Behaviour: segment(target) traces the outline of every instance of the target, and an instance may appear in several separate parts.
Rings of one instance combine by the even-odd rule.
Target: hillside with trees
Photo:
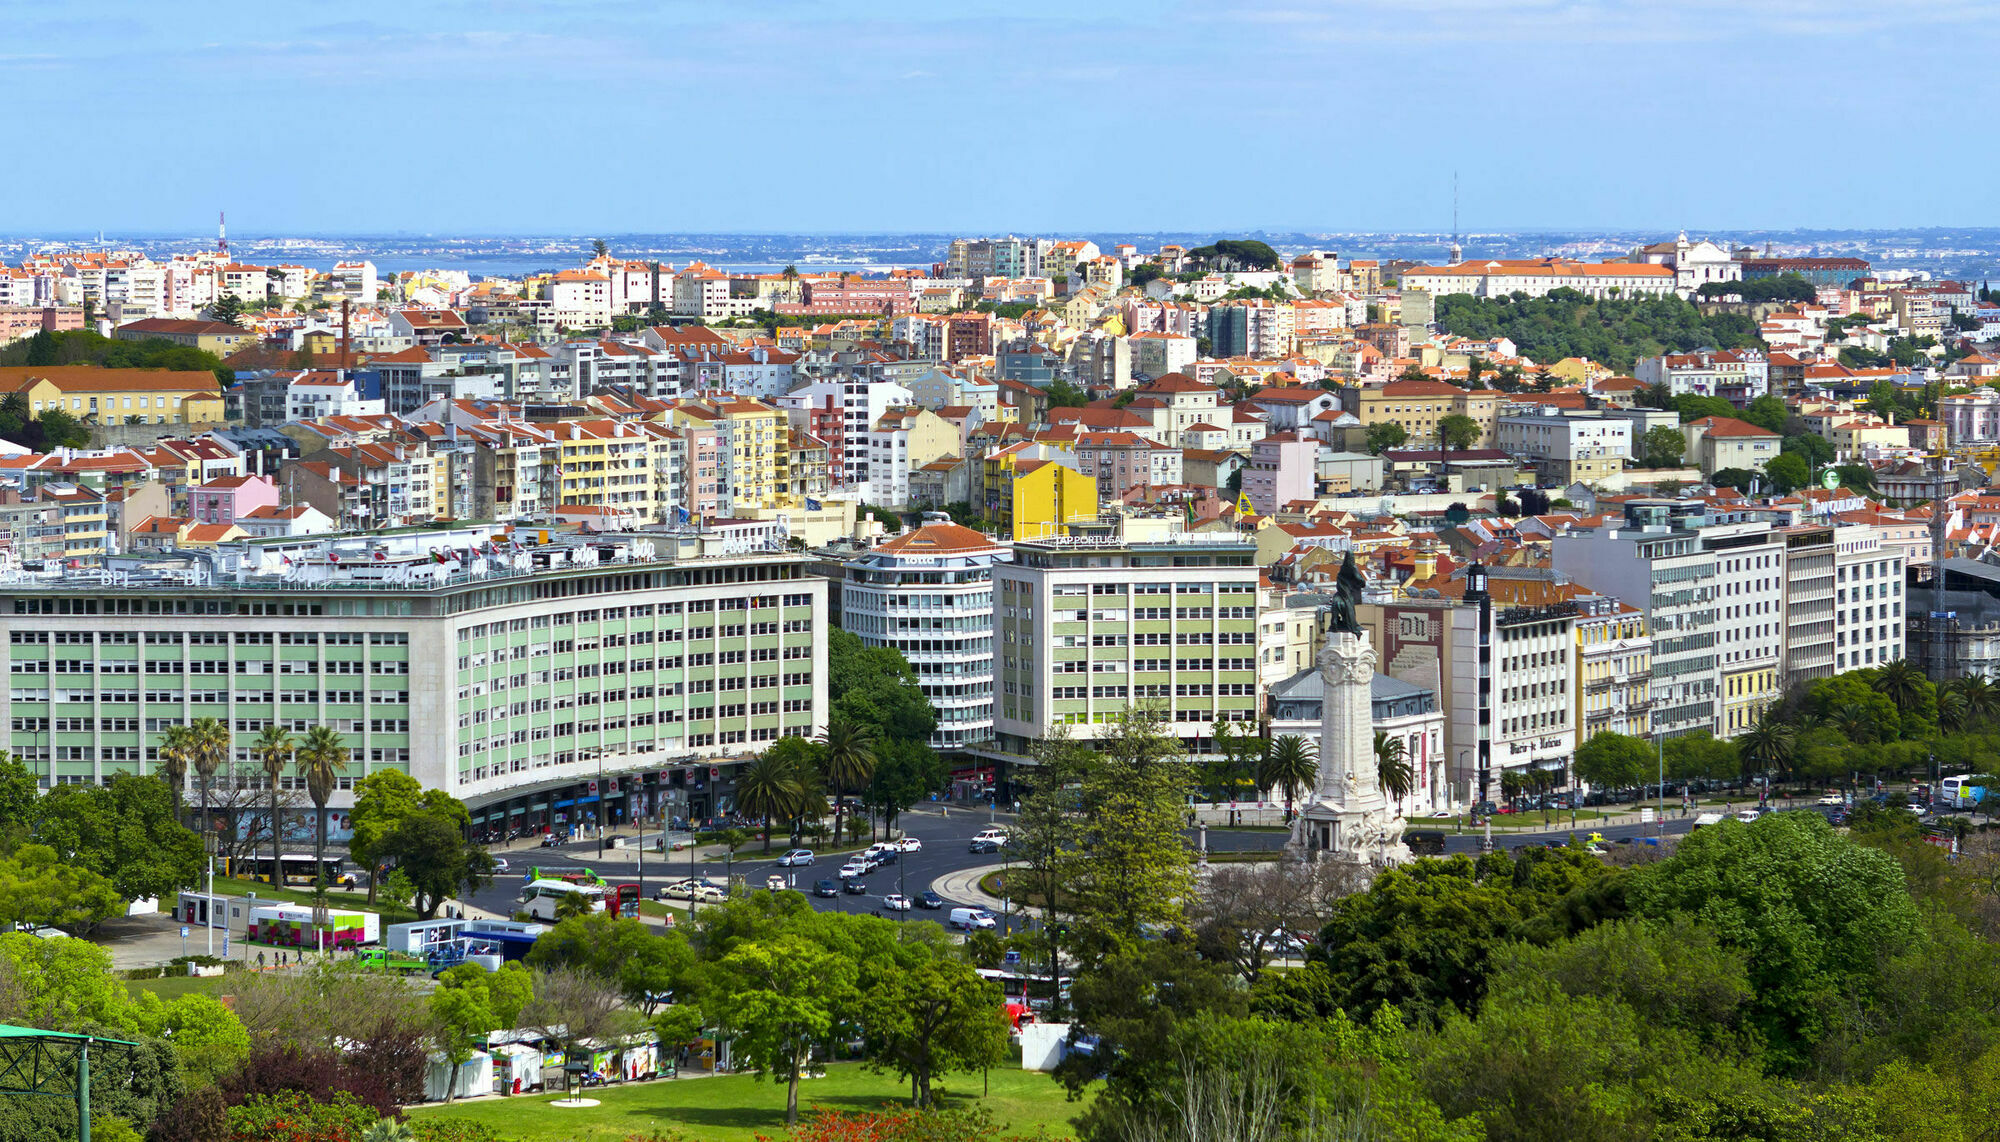
[[[1520,294],[1484,299],[1462,294],[1442,296],[1436,300],[1437,321],[1451,334],[1480,340],[1503,336],[1512,340],[1521,354],[1543,365],[1573,356],[1586,357],[1627,374],[1639,358],[1703,348],[1728,349],[1760,346],[1756,321],[1744,314],[1705,315],[1694,305],[1675,297],[1594,300],[1576,290],[1560,288],[1539,299]]]

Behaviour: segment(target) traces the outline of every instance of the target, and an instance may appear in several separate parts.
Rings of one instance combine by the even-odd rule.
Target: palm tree
[[[1406,740],[1399,736],[1392,736],[1382,731],[1376,731],[1374,735],[1374,750],[1377,762],[1378,778],[1381,788],[1399,803],[1408,796],[1414,781],[1414,771],[1407,758]]]
[[[349,759],[349,750],[338,733],[325,726],[312,726],[295,752],[299,774],[307,783],[308,794],[316,808],[317,828],[315,839],[315,896],[323,897],[325,888],[323,860],[326,837],[325,809],[337,782]]]
[[[587,917],[594,911],[591,901],[581,892],[570,892],[558,899],[553,910],[555,920],[559,922],[565,919]]]
[[[1900,709],[1914,708],[1920,701],[1923,690],[1927,683],[1921,671],[1906,658],[1900,658],[1879,669],[1875,677],[1874,688],[1885,696]]]
[[[876,762],[874,733],[869,728],[842,718],[832,720],[824,734],[818,740],[825,746],[824,765],[827,782],[834,794],[836,803],[833,838],[836,846],[840,843],[842,818],[845,810],[844,793],[850,788],[859,786],[871,779]]]
[[[1956,690],[1964,699],[1966,720],[1970,725],[1990,721],[2000,712],[2000,688],[1996,688],[1983,676],[1967,675],[1955,683]]]
[[[805,787],[795,765],[786,759],[766,753],[745,767],[737,776],[736,799],[738,807],[749,814],[762,817],[765,829],[764,852],[770,852],[773,819],[790,816],[798,811]]]
[[[205,846],[211,831],[209,804],[212,781],[217,771],[228,759],[232,742],[229,726],[218,718],[197,718],[189,724],[190,761],[200,780],[202,819],[202,830]]]
[[[1967,701],[1963,693],[1955,686],[1939,687],[1937,695],[1938,723],[1941,729],[1951,732],[1962,732],[1970,722],[1967,713]]]
[[[290,762],[296,746],[289,731],[281,726],[272,725],[266,727],[253,745],[253,750],[259,758],[266,778],[269,795],[269,824],[272,834],[272,851],[273,859],[271,883],[275,886],[282,884],[282,856],[278,790],[280,780]]]
[[[1255,779],[1261,789],[1281,788],[1285,796],[1287,822],[1291,819],[1294,797],[1299,790],[1310,789],[1316,784],[1318,773],[1317,751],[1314,744],[1298,735],[1286,734],[1272,740],[1259,762]]]
[[[1745,772],[1772,772],[1782,778],[1789,775],[1795,754],[1797,735],[1792,725],[1779,721],[1768,712],[1757,723],[1738,737],[1737,744]]]
[[[186,778],[193,749],[190,727],[184,724],[170,726],[164,731],[159,752],[158,775],[169,784],[176,822],[182,821],[182,804]]]
[[[1831,725],[1851,741],[1860,742],[1872,739],[1875,731],[1874,719],[1867,709],[1858,702],[1847,702],[1829,712]]]

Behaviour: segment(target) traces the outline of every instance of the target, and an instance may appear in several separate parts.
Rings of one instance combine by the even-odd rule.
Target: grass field
[[[751,1142],[760,1135],[782,1138],[785,1087],[746,1074],[673,1080],[590,1091],[600,1106],[568,1110],[548,1105],[558,1094],[486,1099],[409,1110],[412,1119],[435,1116],[463,1117],[489,1126],[511,1142],[622,1142],[630,1134],[648,1135],[657,1130],[700,1142]],[[1071,1136],[1068,1121],[1083,1105],[1066,1101],[1063,1089],[1049,1075],[998,1068],[990,1073],[990,1094],[981,1100],[981,1074],[952,1075],[944,1085],[950,1106],[984,1105],[1008,1133],[1030,1134],[1043,1127],[1053,1140]],[[821,1078],[804,1081],[800,1090],[801,1113],[816,1105],[847,1111],[875,1110],[885,1103],[907,1104],[908,1084],[894,1075],[872,1073],[858,1064],[836,1064]]]

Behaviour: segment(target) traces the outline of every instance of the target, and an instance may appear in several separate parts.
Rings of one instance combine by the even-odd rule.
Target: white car
[[[837,874],[839,878],[844,880],[862,877],[868,874],[870,867],[864,863],[850,863],[841,867]]]
[[[910,899],[902,894],[893,893],[885,896],[883,900],[883,906],[887,909],[893,911],[908,911],[912,907]]]
[[[906,853],[922,851],[922,842],[917,838],[910,836],[904,836],[894,843],[897,850]]]
[[[1737,812],[1735,815],[1737,820],[1746,824],[1753,823],[1763,815],[1761,811],[1754,809],[1746,809]]]
[[[786,852],[778,858],[777,863],[780,867],[803,866],[811,866],[814,862],[815,855],[812,850],[802,849],[795,849]]]
[[[692,880],[684,880],[667,885],[656,892],[656,899],[692,900],[698,902],[720,902],[727,899],[726,893],[722,888],[704,881]]]
[[[1278,929],[1260,938],[1259,945],[1266,953],[1289,957],[1299,957],[1304,955],[1307,949],[1307,942],[1295,934]]]

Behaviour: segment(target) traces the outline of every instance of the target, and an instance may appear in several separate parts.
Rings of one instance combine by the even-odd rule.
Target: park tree
[[[847,792],[864,787],[872,777],[876,764],[877,733],[872,727],[841,717],[835,717],[817,741],[824,748],[821,757],[825,782],[835,798],[834,843],[839,844]]]
[[[0,840],[23,835],[32,827],[39,789],[36,777],[15,755],[0,750]]]
[[[876,766],[863,793],[863,803],[881,818],[885,829],[894,829],[900,820],[900,814],[947,784],[948,772],[940,755],[926,741],[892,740],[878,745]]]
[[[355,784],[355,804],[350,815],[351,825],[350,854],[356,862],[370,872],[370,902],[374,900],[387,838],[409,819],[418,816],[435,816],[460,832],[470,828],[470,815],[464,804],[443,790],[428,789],[401,770],[385,769],[369,774]]]
[[[1594,788],[1604,790],[1626,789],[1640,786],[1655,767],[1654,749],[1646,742],[1633,736],[1607,731],[1593,735],[1577,749],[1574,760],[1574,771],[1577,777],[1587,782]]]
[[[324,875],[324,853],[327,829],[326,805],[330,802],[335,787],[349,760],[350,751],[339,734],[328,726],[313,726],[293,752],[300,776],[305,780],[309,795],[315,807],[315,893],[323,898],[325,890]]]
[[[1729,419],[1738,419],[1736,408],[1724,398],[1691,394],[1681,394],[1673,399],[1672,407],[1679,413],[1680,420],[1684,424],[1710,417],[1719,417]]]
[[[1877,965],[1919,939],[1919,911],[1905,890],[1902,869],[1886,854],[1851,843],[1814,814],[1789,813],[1766,816],[1750,826],[1702,829],[1682,840],[1668,860],[1634,872],[1627,895],[1635,914],[1665,920],[1686,916],[1712,928],[1724,944],[1744,953],[1754,994],[1748,1021],[1764,1042],[1773,1066],[1784,1073],[1804,1068],[1831,1025],[1832,1013],[1845,1004],[1874,995]]]
[[[1716,739],[1706,729],[1669,738],[1663,746],[1666,775],[1675,780],[1729,780],[1740,775],[1742,769],[1737,742]]]
[[[1259,789],[1281,791],[1284,797],[1286,820],[1291,820],[1294,799],[1300,793],[1313,788],[1318,776],[1318,759],[1316,746],[1304,737],[1294,734],[1285,734],[1269,741],[1259,761],[1256,780]]]
[[[1099,739],[1072,795],[1079,824],[1064,870],[1062,891],[1072,900],[1076,926],[1094,948],[1079,949],[1087,956],[1146,936],[1150,931],[1177,923],[1194,884],[1193,860],[1182,833],[1187,797],[1193,778],[1190,764],[1180,755],[1177,740],[1168,736],[1154,717],[1129,711]]]
[[[422,919],[431,919],[445,899],[470,894],[491,883],[494,866],[493,858],[439,814],[421,813],[407,817],[381,841],[378,857],[391,859],[408,879],[415,892],[413,904]]]
[[[878,740],[928,740],[937,725],[936,713],[921,688],[915,672],[901,652],[891,647],[868,647],[857,635],[835,628],[826,632],[828,643],[828,686],[830,715],[869,728]]]
[[[714,965],[704,996],[704,1011],[709,1021],[729,1033],[736,1054],[760,1070],[760,1076],[786,1085],[786,1126],[798,1124],[798,1088],[815,1046],[829,1039],[837,1025],[852,1015],[860,1001],[855,961],[800,935],[784,934],[768,941],[744,942]]]
[[[860,1011],[873,1067],[902,1075],[911,1083],[913,1105],[925,1109],[933,1104],[932,1082],[940,1074],[998,1066],[1008,1055],[1008,1033],[999,986],[983,978],[939,933],[933,938],[917,938],[898,943],[889,957],[880,958],[866,981]]]
[[[157,780],[121,773],[113,776],[109,785],[61,785],[51,790],[36,804],[36,840],[54,849],[62,860],[107,879],[123,900],[160,899],[198,880],[204,857],[200,838],[176,820],[169,788]]]
[[[639,919],[592,912],[560,921],[537,939],[525,962],[534,969],[566,969],[590,972],[616,984],[626,1002],[650,1015],[663,997],[689,980],[696,958],[686,939],[672,932],[663,937],[653,932]]]
[[[0,859],[0,924],[57,928],[76,936],[87,936],[106,920],[123,913],[126,902],[108,879],[85,867],[63,860],[52,847],[38,844],[22,844]]]
[[[446,1102],[456,1094],[457,1069],[477,1051],[485,1047],[490,1032],[514,1027],[524,1009],[533,1001],[533,974],[517,961],[492,972],[475,962],[457,965],[440,974],[437,987],[427,1001],[432,1043],[450,1066],[451,1076],[446,1093]]]

